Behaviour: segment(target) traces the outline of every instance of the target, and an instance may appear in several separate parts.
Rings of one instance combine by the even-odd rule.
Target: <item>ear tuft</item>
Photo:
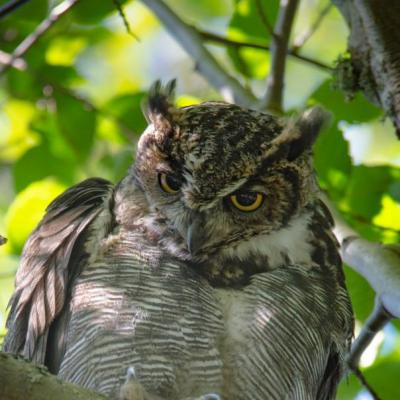
[[[170,81],[163,87],[160,80],[157,80],[152,86],[149,91],[145,115],[149,122],[153,123],[156,129],[164,131],[172,128],[176,111],[173,104],[173,98],[176,85],[176,80],[174,79]]]
[[[296,132],[293,136],[289,146],[289,151],[287,157],[289,161],[293,161],[305,151],[311,149],[320,131],[330,120],[330,113],[329,113],[320,107],[316,106],[303,112],[292,124],[291,128]]]

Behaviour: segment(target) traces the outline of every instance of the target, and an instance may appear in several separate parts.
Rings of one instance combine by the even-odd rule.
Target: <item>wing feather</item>
[[[64,306],[69,287],[79,271],[79,264],[85,256],[83,245],[87,238],[88,228],[101,211],[108,207],[113,189],[111,183],[100,178],[91,178],[69,189],[53,201],[46,210],[45,216],[31,235],[25,245],[16,278],[16,285],[14,293],[9,303],[10,313],[7,322],[8,333],[5,338],[3,350],[7,352],[18,353],[38,363],[45,363],[47,342],[50,327],[54,320],[58,317]]]

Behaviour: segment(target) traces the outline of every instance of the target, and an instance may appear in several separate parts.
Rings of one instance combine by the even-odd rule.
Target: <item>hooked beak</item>
[[[187,246],[189,251],[192,255],[196,255],[201,249],[205,241],[206,237],[202,215],[196,212],[192,214],[188,228],[187,233]]]

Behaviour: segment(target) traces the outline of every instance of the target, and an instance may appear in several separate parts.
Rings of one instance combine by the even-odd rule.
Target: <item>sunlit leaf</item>
[[[87,43],[83,37],[68,38],[64,37],[60,37],[54,39],[50,44],[47,49],[45,57],[48,63],[54,65],[60,65],[69,66],[73,65],[76,58],[80,51],[84,49]]]
[[[19,193],[7,212],[6,219],[6,232],[10,245],[16,254],[20,252],[29,235],[43,216],[45,209],[51,201],[65,189],[65,186],[53,179],[47,179],[30,184],[26,189]]]
[[[11,162],[17,159],[28,149],[38,143],[39,139],[37,135],[30,129],[30,124],[32,119],[35,114],[35,107],[28,101],[10,100],[4,105],[3,110],[0,111],[0,116],[2,117],[0,131],[0,160]]]

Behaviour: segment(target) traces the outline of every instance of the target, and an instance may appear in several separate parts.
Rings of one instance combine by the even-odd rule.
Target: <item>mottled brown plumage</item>
[[[311,160],[311,147],[325,119],[324,113],[316,107],[295,119],[287,120],[222,102],[212,102],[176,109],[171,101],[172,83],[165,90],[157,83],[150,93],[147,113],[150,124],[140,139],[135,162],[124,179],[115,187],[102,179],[90,179],[72,188],[53,202],[43,220],[26,244],[13,295],[4,350],[21,353],[48,366],[62,378],[97,390],[115,398],[132,393],[133,399],[225,399],[333,399],[338,381],[345,372],[344,360],[352,335],[353,323],[351,305],[347,294],[337,243],[331,231],[333,222],[328,210],[320,200]],[[134,371],[134,378],[125,382],[127,370]]]

